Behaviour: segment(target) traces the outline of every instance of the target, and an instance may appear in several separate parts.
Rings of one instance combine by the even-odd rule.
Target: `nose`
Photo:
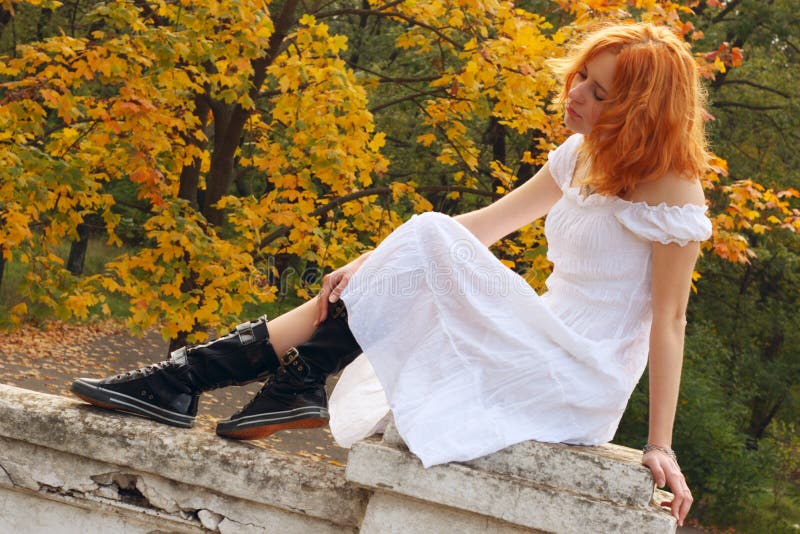
[[[586,86],[585,81],[576,80],[574,80],[570,89],[568,93],[568,98],[573,101],[582,102],[585,96],[585,91],[583,90]]]

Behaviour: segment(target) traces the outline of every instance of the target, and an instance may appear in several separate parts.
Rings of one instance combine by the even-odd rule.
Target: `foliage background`
[[[565,136],[559,109],[550,103],[559,85],[543,63],[603,20],[643,19],[670,26],[692,44],[710,95],[709,133],[716,153],[715,172],[703,177],[715,230],[697,267],[696,293],[690,306],[685,372],[674,444],[698,500],[694,514],[705,524],[778,532],[799,523],[798,344],[798,155],[798,17],[791,0],[665,1],[650,0],[524,1],[283,1],[3,0],[0,15],[0,284],[5,327],[53,316],[75,321],[120,314],[134,333],[156,326],[173,345],[204,339],[209,330],[235,324],[244,313],[281,298],[307,299],[319,285],[319,275],[371,248],[412,213],[433,209],[455,214],[485,205],[530,177]],[[492,250],[539,289],[549,269],[541,226],[535,223],[499,242]],[[646,379],[634,395],[616,439],[636,447],[647,437]]]

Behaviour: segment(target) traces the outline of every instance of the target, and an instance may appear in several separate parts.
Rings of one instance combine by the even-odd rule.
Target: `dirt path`
[[[154,331],[149,331],[142,337],[132,337],[123,326],[113,322],[106,322],[88,326],[53,323],[40,328],[26,327],[17,332],[2,334],[0,338],[0,382],[36,391],[72,397],[69,388],[75,377],[103,377],[155,363],[166,358],[168,344]],[[315,461],[326,461],[340,466],[346,461],[347,451],[334,443],[328,428],[308,430],[285,431],[255,443],[264,448],[297,454]],[[240,408],[258,391],[260,384],[255,383],[242,387],[229,387],[203,395],[195,428],[189,431],[213,432],[217,421],[228,416]]]

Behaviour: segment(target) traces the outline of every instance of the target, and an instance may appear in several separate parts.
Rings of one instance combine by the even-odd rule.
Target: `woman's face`
[[[574,78],[568,94],[565,116],[565,125],[576,133],[588,134],[598,119],[605,106],[604,100],[609,98],[615,71],[616,61],[616,55],[609,51],[605,51],[600,53],[583,65]]]

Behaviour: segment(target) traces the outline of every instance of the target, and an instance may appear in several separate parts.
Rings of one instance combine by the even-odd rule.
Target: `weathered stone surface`
[[[399,433],[393,420],[395,419],[391,418],[386,427],[383,436],[382,441],[386,444],[401,450],[408,450],[408,448],[402,437]]]
[[[369,503],[360,534],[420,534],[443,533],[476,534],[531,534],[537,531],[502,523],[492,518],[463,512],[453,509],[405,498],[398,495],[385,493],[379,491],[374,494]]]
[[[0,485],[4,485],[11,486],[13,485],[13,482],[11,478],[7,472],[2,466],[2,463],[0,463]]]
[[[518,534],[525,532],[627,532],[674,533],[676,520],[653,504],[672,498],[667,492],[654,492],[650,472],[640,465],[640,452],[615,446],[581,447],[527,442],[473,461],[426,468],[408,451],[392,424],[383,439],[373,438],[353,446],[346,470],[262,449],[252,444],[225,440],[206,433],[169,427],[131,416],[101,410],[67,399],[0,385],[0,532],[120,532],[124,533],[183,532],[330,534],[342,532],[424,534],[431,532]]]
[[[675,519],[665,512],[652,508],[621,506],[613,502],[588,497],[567,489],[546,486],[504,473],[499,473],[464,464],[451,464],[424,469],[418,459],[409,453],[373,439],[355,444],[350,453],[346,475],[349,480],[384,493],[392,493],[495,518],[503,522],[549,532],[675,532]],[[647,493],[648,500],[652,494],[651,487]]]
[[[211,530],[216,530],[220,523],[225,519],[222,515],[212,512],[208,510],[199,510],[197,514],[200,521],[204,528]]]
[[[77,455],[67,465],[63,459],[63,454],[48,448],[0,436],[0,465],[9,475],[13,486],[37,491],[43,486],[57,487],[67,491],[91,492],[99,488],[100,484],[92,479],[92,475],[102,477],[103,469],[108,469],[108,465]],[[105,484],[111,484],[110,475],[108,475]]]
[[[640,463],[641,453],[620,446],[609,444],[592,447],[584,447],[527,441],[465,464],[483,470],[519,477],[539,484],[573,491],[582,495],[629,505],[645,507],[649,506],[654,485],[650,471]]]
[[[230,520],[224,519],[218,527],[221,534],[264,534],[268,532],[264,529],[255,525],[250,525],[231,522]]]
[[[47,534],[56,533],[63,534],[107,533],[124,534],[150,534],[156,532],[167,532],[181,534],[200,534],[207,531],[186,521],[161,515],[144,513],[138,509],[117,504],[111,506],[101,501],[88,501],[67,495],[54,495],[25,490],[19,491],[0,486],[0,533]]]
[[[487,456],[463,463],[468,466],[487,471],[519,477],[531,482],[557,488],[562,488],[589,497],[647,508],[651,503],[654,485],[650,471],[641,464],[641,452],[633,449],[612,444],[587,447],[528,441],[507,448]],[[393,423],[389,423],[383,438],[384,443],[400,450],[408,450]]]
[[[66,505],[48,509],[48,514],[60,514],[63,521],[75,521],[80,524],[91,519],[73,508],[98,509],[98,525],[115,524],[107,523],[104,515],[112,512],[130,516],[126,522],[139,525],[142,530],[125,530],[133,532],[153,532],[152,516],[158,517],[162,531],[193,532],[205,529],[232,532],[278,532],[290,534],[305,534],[311,531],[322,534],[331,534],[355,531],[353,527],[339,525],[295,511],[288,511],[167,479],[155,474],[136,471],[128,467],[115,465],[7,438],[0,438],[0,465],[10,466],[12,475],[0,480],[0,491],[27,491],[25,501],[35,498],[59,502]],[[7,532],[53,532],[38,526],[46,524],[43,519],[34,520],[23,513],[14,518],[14,524],[26,527]],[[95,529],[86,529],[81,532],[106,531]],[[24,498],[15,495],[16,501]]]
[[[309,462],[301,458],[267,451],[252,444],[226,440],[198,431],[177,429],[143,419],[102,410],[66,398],[38,393],[0,384],[0,435],[52,449],[128,467],[138,471],[157,473],[172,480],[211,490],[223,489],[226,494],[328,521],[338,525],[354,527],[360,524],[369,493],[346,483],[341,469],[328,464]]]

